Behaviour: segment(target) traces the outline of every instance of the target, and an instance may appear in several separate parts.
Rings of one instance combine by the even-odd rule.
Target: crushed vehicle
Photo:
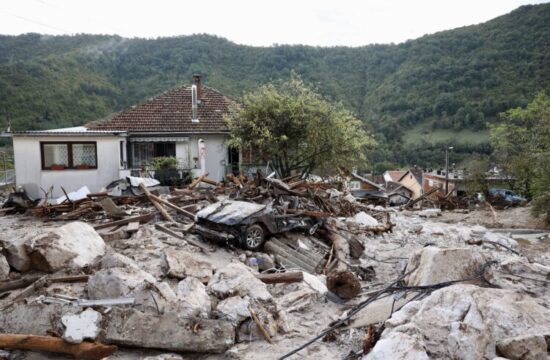
[[[271,204],[260,204],[242,201],[225,200],[205,207],[196,214],[196,223],[194,227],[195,232],[208,239],[231,242],[246,249],[255,251],[261,248],[269,235],[281,233],[293,230],[307,230],[310,234],[314,233],[321,223],[318,219],[297,214],[284,214]]]
[[[503,203],[503,205],[509,205],[513,206],[520,205],[524,205],[527,201],[527,199],[518,195],[512,190],[496,188],[490,188],[489,191],[489,198],[494,202]]]

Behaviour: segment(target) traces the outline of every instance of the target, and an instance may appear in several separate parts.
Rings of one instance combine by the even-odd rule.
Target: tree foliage
[[[226,119],[231,134],[230,145],[237,147],[257,149],[258,154],[266,154],[281,178],[289,176],[295,170],[307,175],[314,170],[320,171],[333,169],[338,166],[353,166],[365,162],[366,147],[374,142],[365,131],[361,122],[339,104],[335,104],[325,100],[309,88],[296,76],[292,76],[290,81],[267,84],[244,96],[243,103],[234,105]]]
[[[502,120],[501,124],[490,126],[490,137],[497,157],[509,173],[514,176],[521,192],[528,196],[537,196],[550,190],[550,97],[541,91],[525,108],[517,108],[509,110],[501,115]]]

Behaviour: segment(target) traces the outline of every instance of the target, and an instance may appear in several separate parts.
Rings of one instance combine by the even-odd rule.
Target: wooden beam
[[[303,281],[304,277],[303,276],[303,272],[286,272],[282,273],[259,274],[255,277],[267,284],[282,283],[290,283],[299,282]]]
[[[79,359],[98,360],[102,359],[111,355],[117,351],[117,347],[113,345],[107,345],[99,343],[85,342],[74,344],[69,343],[60,338],[49,336],[43,336],[16,334],[0,334],[0,348],[5,349],[40,351],[67,354]]]
[[[145,194],[148,199],[155,207],[167,221],[174,222],[176,221],[172,218],[172,217],[161,204],[155,201],[153,197],[154,196],[147,188],[142,182],[139,186],[139,187]]]
[[[200,176],[193,180],[193,182],[189,185],[188,189],[192,190],[193,189],[210,174],[207,171],[205,174]]]
[[[167,206],[168,207],[180,213],[194,221],[195,217],[195,215],[172,203],[157,196],[150,193],[150,197],[156,201]]]
[[[121,225],[125,225],[132,222],[137,222],[144,223],[149,221],[153,218],[153,214],[149,213],[150,214],[146,214],[128,218],[119,220],[112,221],[105,223],[99,224],[94,226],[94,229],[97,230]]]

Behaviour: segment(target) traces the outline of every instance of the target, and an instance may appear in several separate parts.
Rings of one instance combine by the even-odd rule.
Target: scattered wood
[[[63,339],[50,336],[43,336],[16,334],[0,334],[0,348],[21,350],[40,351],[64,354],[72,355],[76,359],[100,360],[111,355],[117,351],[117,347],[113,345],[107,345],[99,343],[94,343],[85,341],[79,344],[66,343]]]
[[[151,198],[160,203],[165,205],[170,208],[177,211],[178,212],[191,219],[192,220],[194,220],[195,216],[195,215],[182,208],[175,205],[170,202],[159,197],[151,194]]]
[[[125,225],[131,222],[137,222],[144,223],[149,221],[153,218],[153,214],[148,213],[150,214],[146,214],[128,218],[95,225],[94,228],[96,230],[112,227],[120,225]]]
[[[172,217],[161,204],[154,200],[153,195],[151,193],[143,183],[142,182],[139,186],[139,187],[145,194],[149,201],[150,201],[166,220],[171,222],[175,222],[175,221]]]
[[[207,171],[205,174],[200,176],[193,180],[193,182],[189,185],[188,189],[192,190],[202,181],[210,174]]]

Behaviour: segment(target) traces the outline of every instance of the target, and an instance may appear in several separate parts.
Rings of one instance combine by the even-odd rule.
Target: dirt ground
[[[536,218],[531,215],[531,207],[518,207],[501,210],[496,210],[496,223],[494,220],[493,213],[489,208],[481,207],[475,210],[466,212],[461,211],[444,211],[438,221],[448,223],[462,223],[470,225],[481,225],[490,228],[530,229],[541,229],[550,230],[550,225],[545,224],[542,218]]]

